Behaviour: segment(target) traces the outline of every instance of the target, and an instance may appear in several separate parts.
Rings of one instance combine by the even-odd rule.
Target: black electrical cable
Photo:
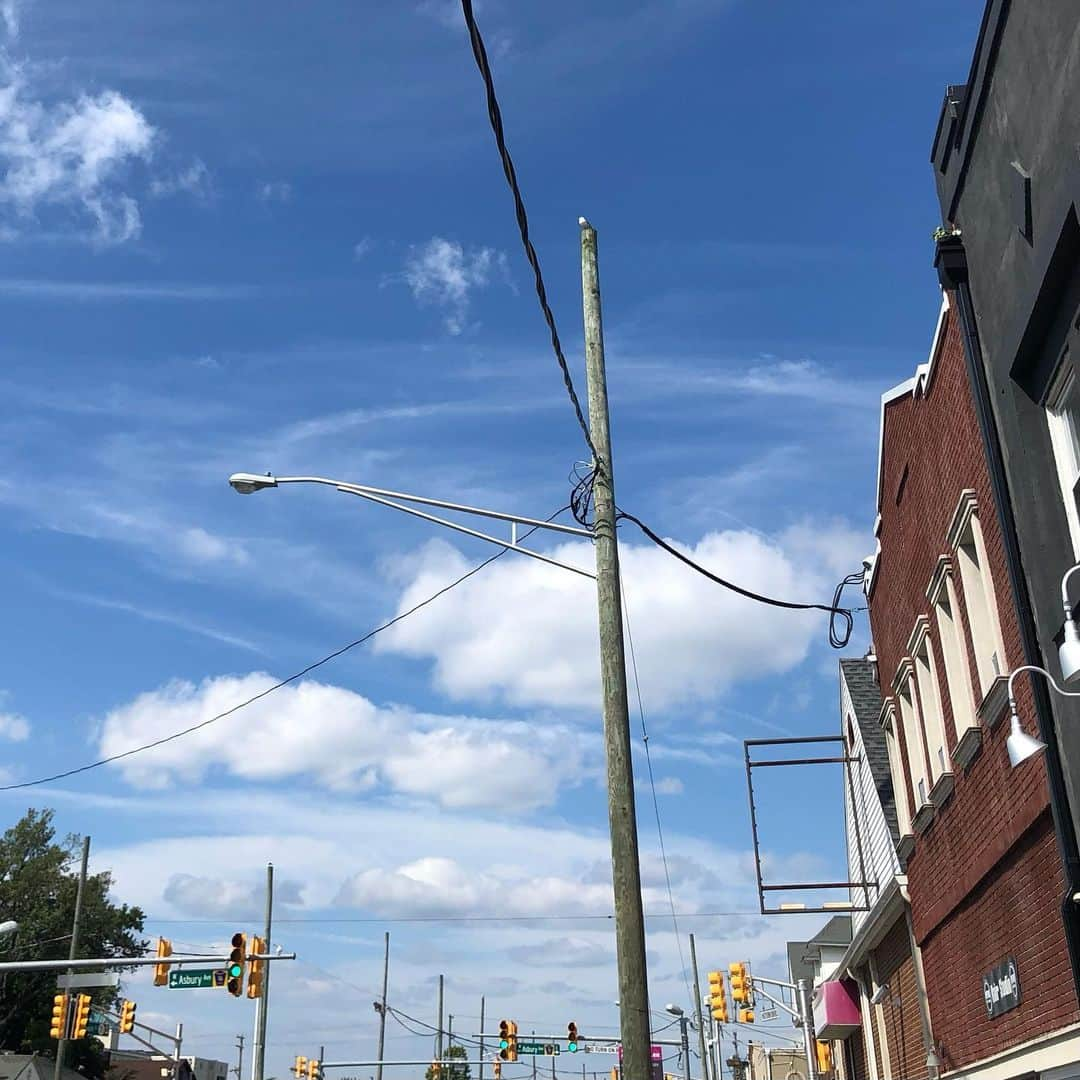
[[[0,786],[0,792],[16,790],[38,786],[80,774],[152,749],[193,733],[233,714],[297,680],[362,644],[423,608],[505,555],[509,548],[503,548],[427,598],[344,646],[232,707],[207,719],[164,737],[72,769],[34,780]],[[546,520],[551,522],[569,507],[562,507]],[[541,526],[535,526],[521,538],[525,538]]]
[[[543,315],[550,333],[551,343],[571,402],[586,443],[595,461],[599,460],[580,401],[574,387],[568,364],[564,355],[554,316],[549,303],[538,257],[529,235],[528,217],[513,162],[506,143],[503,122],[485,46],[475,18],[472,0],[462,0],[462,8],[475,59],[484,83],[489,118],[506,179],[513,197],[517,221],[525,254],[534,275],[535,289]]]
[[[617,520],[627,520],[637,525],[644,535],[661,548],[694,570],[716,583],[746,598],[775,607],[792,610],[819,610],[830,614],[829,642],[834,648],[841,649],[848,645],[853,627],[853,613],[851,609],[839,607],[840,594],[844,585],[861,579],[861,574],[850,574],[837,589],[832,605],[813,603],[803,603],[777,599],[754,592],[727,580],[706,569],[662,538],[635,515],[619,510],[616,516]],[[843,629],[838,635],[835,631],[835,621],[838,617],[842,621]]]

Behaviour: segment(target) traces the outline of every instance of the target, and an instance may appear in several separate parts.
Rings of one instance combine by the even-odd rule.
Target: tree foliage
[[[467,1063],[468,1052],[464,1046],[458,1045],[449,1045],[444,1052],[443,1061],[438,1072],[434,1064],[427,1069],[424,1080],[470,1080],[470,1067]],[[460,1060],[462,1064],[448,1064],[448,1059],[456,1061]]]
[[[20,926],[16,933],[0,940],[0,959],[67,959],[79,870],[79,837],[56,840],[52,810],[31,810],[0,837],[0,921],[14,919]],[[55,1043],[48,1034],[57,972],[11,972],[0,974],[0,1050],[54,1054]],[[111,876],[108,871],[89,876],[84,890],[78,953],[84,957],[136,956],[146,953],[147,943],[139,937],[145,920],[141,909],[110,901]],[[95,1078],[103,1075],[105,1060],[98,1043],[89,1037],[69,1045],[68,1064]],[[93,990],[94,1006],[114,1005],[119,991]]]

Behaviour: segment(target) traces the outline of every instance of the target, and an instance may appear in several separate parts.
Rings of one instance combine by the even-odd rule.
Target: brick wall
[[[879,983],[889,985],[889,995],[881,1005],[885,1036],[892,1077],[904,1080],[922,1080],[928,1075],[925,1063],[927,1053],[923,1040],[914,963],[911,956],[906,922],[902,917],[893,926],[874,952]]]
[[[916,939],[922,951],[935,1038],[943,1041],[951,1054],[950,1068],[976,1061],[1009,1045],[1079,1020],[1059,911],[1064,883],[1051,828],[1045,766],[1041,755],[1012,770],[1005,751],[1007,717],[992,730],[983,727],[983,748],[965,772],[955,768],[955,790],[917,842],[906,867]],[[957,316],[947,313],[931,382],[924,396],[907,395],[887,405],[884,417],[879,568],[870,601],[870,620],[883,691],[887,696],[919,614],[929,617],[949,751],[956,747],[956,734],[934,614],[924,594],[940,555],[947,553],[947,530],[963,490],[974,489],[1003,640],[1005,673],[1022,663],[1022,648],[991,486],[968,382]],[[1026,957],[1021,983],[1045,1007],[1016,1010],[1025,1014],[1023,1029],[1001,1017],[991,1028],[953,1007],[953,1000],[977,989],[981,1009],[981,974],[1009,954]],[[1029,681],[1017,680],[1017,703],[1027,731],[1037,731]],[[966,633],[975,701],[980,700],[975,659]],[[958,580],[958,623],[966,630],[968,618]],[[896,724],[902,754],[907,754],[902,724]],[[1015,881],[1004,869],[1014,866]]]

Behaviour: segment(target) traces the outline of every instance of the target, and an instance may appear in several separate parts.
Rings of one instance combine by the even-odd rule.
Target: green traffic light
[[[509,1042],[505,1039],[501,1039],[499,1043],[500,1049],[504,1050],[509,1048]]]
[[[243,971],[242,965],[238,963],[232,963],[228,969],[228,974],[230,978],[235,979],[240,977]]]
[[[573,1041],[568,1043],[568,1051],[573,1053],[578,1051],[578,1043]]]

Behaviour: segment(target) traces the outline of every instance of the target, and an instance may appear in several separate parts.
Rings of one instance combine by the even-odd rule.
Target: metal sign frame
[[[843,735],[824,735],[795,738],[759,739],[744,740],[744,754],[759,906],[762,915],[820,913],[839,914],[870,910],[870,888],[877,889],[877,884],[867,880],[866,868],[858,812],[850,766],[862,759],[846,753],[846,744]],[[837,882],[803,882],[766,884],[763,878],[753,779],[753,769],[842,763],[851,803],[860,875],[862,880]],[[766,903],[766,892],[794,892],[833,889],[862,890],[862,903],[846,902],[815,906],[803,904],[785,904],[769,908]],[[758,747],[798,745],[818,745],[839,742],[844,752],[839,756],[805,757],[778,759],[753,760],[752,749]]]

